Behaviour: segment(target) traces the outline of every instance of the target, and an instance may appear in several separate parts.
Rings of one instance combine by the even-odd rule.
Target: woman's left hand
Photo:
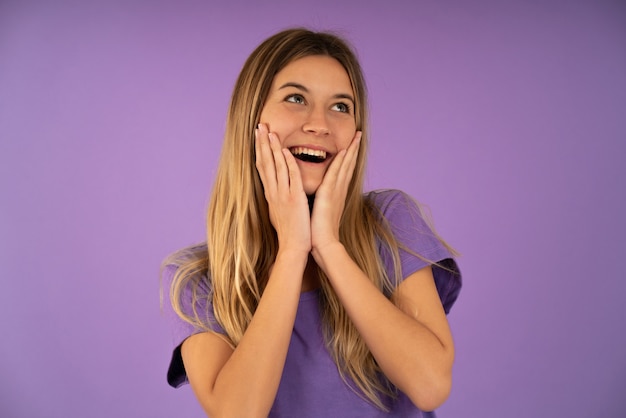
[[[314,258],[317,251],[331,244],[339,242],[339,228],[349,185],[355,168],[362,132],[357,131],[349,147],[339,152],[331,163],[316,193],[311,218],[311,235],[312,251]]]

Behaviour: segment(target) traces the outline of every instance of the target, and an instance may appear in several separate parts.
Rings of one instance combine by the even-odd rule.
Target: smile
[[[322,150],[315,150],[303,147],[293,147],[289,150],[294,156],[296,158],[302,161],[316,163],[321,163],[327,159],[327,152]]]

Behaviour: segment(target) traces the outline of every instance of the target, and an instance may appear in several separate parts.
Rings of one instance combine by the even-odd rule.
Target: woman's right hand
[[[255,131],[256,166],[264,187],[264,194],[269,206],[270,220],[277,233],[279,244],[279,250],[290,250],[301,251],[308,255],[311,249],[311,233],[309,208],[307,198],[303,188],[301,175],[294,157],[287,149],[283,149],[277,135],[269,132],[266,124],[260,124]]]

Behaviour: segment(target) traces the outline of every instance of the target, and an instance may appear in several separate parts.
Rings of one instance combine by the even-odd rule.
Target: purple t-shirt
[[[434,417],[434,413],[426,413],[415,407],[407,396],[400,392],[395,399],[383,399],[391,412],[385,413],[360,397],[342,380],[335,364],[324,342],[319,305],[319,289],[301,294],[293,331],[280,384],[275,401],[269,415],[271,417],[343,417],[347,418],[402,417]],[[433,265],[433,272],[437,289],[446,313],[450,310],[458,295],[461,287],[461,276],[451,254],[438,240],[424,221],[417,206],[406,194],[394,190],[370,192],[366,195],[381,211],[389,223],[395,236],[404,246],[427,259],[444,265],[447,270]],[[167,305],[166,312],[173,325],[175,347],[168,373],[168,381],[171,386],[178,387],[188,382],[180,354],[180,346],[187,337],[202,331],[183,321]],[[400,253],[402,277],[406,278],[429,263],[401,249]],[[379,246],[389,277],[393,277],[393,269],[389,252]],[[164,272],[166,290],[176,268],[170,265]],[[206,301],[209,305],[209,313],[213,312],[208,296],[210,292],[208,286],[202,289],[207,296]],[[212,316],[215,332],[225,333]]]

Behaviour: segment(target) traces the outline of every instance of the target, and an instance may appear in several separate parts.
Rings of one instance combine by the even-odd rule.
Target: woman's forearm
[[[414,315],[407,314],[395,305],[379,291],[350,257],[341,243],[320,250],[314,250],[313,255],[328,277],[343,306],[386,376],[401,390],[408,395],[417,406],[425,410],[436,409],[447,397],[450,389],[451,371],[454,356],[453,347],[446,321],[444,326],[440,326],[437,333],[425,325]]]
[[[288,252],[279,252],[266,287],[252,320],[237,347],[217,375],[211,395],[211,412],[215,417],[244,417],[267,416],[274,401],[280,381],[294,324],[300,293],[303,272],[306,264],[307,256]]]

